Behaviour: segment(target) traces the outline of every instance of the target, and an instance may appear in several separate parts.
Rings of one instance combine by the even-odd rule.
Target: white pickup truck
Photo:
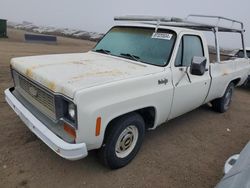
[[[15,58],[11,59],[11,71],[14,82],[14,87],[5,90],[6,101],[20,117],[30,130],[60,156],[70,160],[76,160],[87,156],[89,150],[98,149],[98,153],[103,163],[113,169],[122,167],[129,163],[136,155],[140,148],[146,130],[152,130],[169,120],[188,112],[206,103],[211,102],[214,109],[219,112],[224,112],[228,110],[235,86],[241,85],[247,78],[250,66],[248,58],[241,58],[225,61],[220,61],[219,47],[217,35],[219,31],[228,32],[237,32],[241,34],[244,48],[243,28],[235,29],[203,24],[175,18],[136,16],[126,16],[124,17],[116,17],[115,20],[129,22],[117,24],[107,33],[94,49],[86,53],[36,56]],[[202,32],[198,30],[214,31],[216,40],[217,53],[217,62],[210,63],[207,42]]]

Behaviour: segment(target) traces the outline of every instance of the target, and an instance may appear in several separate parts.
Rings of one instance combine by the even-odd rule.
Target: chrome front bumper
[[[54,151],[59,155],[64,158],[70,160],[77,160],[86,157],[88,154],[87,148],[85,143],[71,144],[66,142],[60,138],[46,127],[43,123],[36,118],[23,104],[19,102],[15,96],[11,93],[11,89],[6,89],[4,93],[5,93],[5,99],[7,102],[20,118],[29,129]]]

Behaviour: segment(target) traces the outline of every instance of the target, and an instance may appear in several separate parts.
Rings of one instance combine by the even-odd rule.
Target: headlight
[[[77,106],[71,101],[63,97],[64,96],[57,95],[55,98],[56,113],[57,119],[65,122],[69,124],[73,127],[77,128]]]
[[[76,114],[75,105],[73,103],[69,103],[68,106],[68,113],[69,117],[73,120],[75,120],[76,116]]]

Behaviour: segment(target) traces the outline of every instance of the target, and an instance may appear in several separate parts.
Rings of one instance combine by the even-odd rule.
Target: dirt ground
[[[0,39],[0,157],[0,188],[11,187],[88,187],[162,187],[187,188],[191,187],[198,188],[206,188],[214,187],[223,175],[222,171],[225,160],[231,155],[239,152],[250,139],[250,89],[244,88],[240,88],[236,90],[231,108],[227,113],[221,114],[215,113],[206,105],[202,107],[167,123],[167,124],[147,133],[142,147],[136,158],[127,166],[121,169],[113,171],[106,168],[99,163],[94,152],[90,152],[89,156],[85,159],[73,162],[62,159],[31,133],[5,102],[3,93],[4,89],[12,86],[11,76],[9,70],[9,64],[10,58],[14,57],[38,54],[43,54],[73,52],[83,52],[90,49],[94,46],[93,42],[63,38],[59,38],[59,42],[55,45],[37,44],[24,43],[22,38],[24,31],[9,30],[9,39]]]

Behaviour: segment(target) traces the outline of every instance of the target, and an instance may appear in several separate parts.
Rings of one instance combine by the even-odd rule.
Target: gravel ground
[[[113,171],[106,168],[99,163],[94,151],[90,152],[89,156],[85,159],[73,162],[62,159],[31,133],[24,125],[5,102],[3,93],[4,89],[13,86],[9,70],[9,62],[12,57],[40,54],[79,52],[83,52],[90,49],[95,45],[93,42],[63,38],[59,38],[58,44],[54,45],[24,43],[22,38],[24,31],[9,30],[9,39],[0,39],[0,115],[1,119],[0,124],[0,187],[74,187],[172,187],[176,188],[199,187],[205,188],[215,186],[223,175],[222,171],[225,160],[233,154],[240,152],[244,145],[249,141],[250,135],[250,88],[238,88],[235,92],[232,105],[229,111],[223,114],[219,114],[212,111],[209,106],[205,105],[193,111],[167,123],[153,131],[147,132],[142,148],[135,159],[127,166],[121,169]]]

